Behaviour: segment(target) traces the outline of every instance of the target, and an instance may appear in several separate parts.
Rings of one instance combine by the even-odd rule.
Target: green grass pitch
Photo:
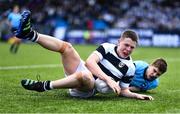
[[[54,90],[42,93],[28,91],[22,88],[20,84],[21,79],[28,78],[32,79],[36,79],[36,75],[40,75],[42,80],[53,80],[58,79],[64,77],[64,75],[59,54],[57,53],[46,50],[35,44],[22,44],[17,54],[11,54],[9,51],[9,44],[5,43],[0,43],[0,113],[180,113],[180,69],[180,48],[156,48],[140,47],[136,49],[132,56],[134,60],[145,60],[148,62],[150,62],[156,58],[161,57],[165,58],[168,63],[168,72],[160,78],[160,84],[158,88],[145,93],[146,94],[151,95],[156,99],[153,101],[145,101],[120,97],[115,96],[117,95],[111,94],[105,95],[99,94],[92,98],[87,99],[83,99],[73,98],[68,95],[67,90]],[[75,47],[79,53],[81,57],[85,60],[88,56],[97,46],[93,45],[77,45],[73,47]],[[52,65],[52,67],[44,67],[47,65]]]

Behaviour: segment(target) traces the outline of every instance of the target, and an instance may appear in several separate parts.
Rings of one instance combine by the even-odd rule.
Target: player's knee
[[[94,79],[91,72],[87,71],[86,71],[77,72],[80,74],[77,76],[77,78],[81,85],[79,86],[85,86],[89,89],[92,89],[94,86]]]
[[[82,74],[85,81],[91,81],[93,78],[92,73],[88,71],[82,71]]]
[[[65,52],[73,50],[73,48],[71,44],[67,42],[63,42],[61,47],[59,51],[61,53],[65,53]]]

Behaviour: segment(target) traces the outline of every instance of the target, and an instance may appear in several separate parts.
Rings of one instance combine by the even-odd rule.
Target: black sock
[[[25,36],[27,40],[29,40],[33,42],[36,42],[38,39],[38,33],[34,30],[33,30],[26,36]]]
[[[44,90],[51,90],[50,86],[50,82],[52,81],[47,80],[49,81],[45,81],[43,82],[44,86]]]

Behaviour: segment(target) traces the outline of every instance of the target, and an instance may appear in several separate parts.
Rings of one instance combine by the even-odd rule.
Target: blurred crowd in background
[[[4,21],[10,12],[11,12],[12,8],[15,4],[19,6],[21,11],[28,9],[32,12],[32,21],[34,26],[39,32],[49,34],[51,35],[57,27],[63,27],[69,29],[73,29],[102,30],[110,28],[129,28],[148,29],[152,29],[156,31],[180,31],[180,2],[177,0],[0,0],[0,8],[1,6],[0,12],[1,16],[0,17],[1,22],[0,23],[0,32],[2,32]]]

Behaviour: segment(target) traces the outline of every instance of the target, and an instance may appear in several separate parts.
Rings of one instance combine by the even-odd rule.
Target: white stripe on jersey
[[[116,76],[116,77],[121,79],[121,78],[123,75],[119,70],[106,59],[103,59],[103,60],[99,62],[107,69],[109,69],[112,74]]]

